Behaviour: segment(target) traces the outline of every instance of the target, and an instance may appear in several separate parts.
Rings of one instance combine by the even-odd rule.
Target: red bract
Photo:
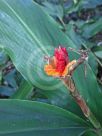
[[[57,77],[55,76],[59,77],[68,75],[69,69],[69,67],[70,69],[72,65],[76,63],[76,60],[74,60],[70,62],[69,63],[68,53],[65,47],[60,47],[60,45],[58,49],[57,47],[54,52],[54,56],[49,58],[48,59],[49,64],[45,65],[44,67],[44,71],[45,71],[47,75]]]
[[[67,51],[65,47],[60,47],[59,45],[59,48],[56,48],[54,54],[56,62],[56,70],[59,72],[63,72],[66,66],[69,61],[68,55]]]

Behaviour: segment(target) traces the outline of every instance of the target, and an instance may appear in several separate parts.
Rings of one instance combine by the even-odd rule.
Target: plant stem
[[[95,117],[92,112],[91,112],[84,99],[79,93],[76,88],[73,80],[71,79],[73,78],[68,77],[64,77],[66,78],[61,79],[67,87],[70,92],[70,93],[76,102],[80,107],[83,113],[90,121],[96,129],[102,128],[101,127],[101,125],[100,124]]]
[[[81,53],[81,57],[77,60],[75,64],[71,66],[69,70],[68,75],[63,78],[61,78],[61,79],[64,83],[70,92],[70,93],[75,100],[76,102],[80,107],[83,113],[90,121],[96,129],[100,129],[101,127],[100,123],[99,123],[93,114],[90,110],[87,104],[86,105],[86,101],[84,99],[79,93],[75,85],[74,80],[73,81],[71,74],[72,76],[73,71],[81,64],[86,60],[88,56],[87,52],[83,51]]]
[[[99,123],[91,111],[90,112],[90,113],[88,117],[88,118],[93,125],[96,129],[100,129],[101,127],[100,123]]]

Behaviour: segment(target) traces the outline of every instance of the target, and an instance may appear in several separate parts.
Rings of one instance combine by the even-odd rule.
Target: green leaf
[[[0,94],[4,96],[9,96],[13,95],[15,91],[14,90],[14,89],[7,86],[0,86]]]
[[[28,99],[29,94],[32,92],[33,86],[30,84],[25,80],[23,80],[20,85],[19,88],[10,98],[15,99]]]
[[[102,59],[102,46],[96,46],[92,48],[92,50],[95,54],[96,56]]]
[[[62,90],[63,89],[51,90],[40,90],[36,89],[38,90],[38,94],[40,94],[44,96],[48,99],[48,102],[54,105],[56,105],[63,108],[68,110],[85,119],[85,118],[81,110],[78,105],[74,102],[73,103],[73,98],[69,96],[71,95],[64,89]]]
[[[102,46],[94,46],[92,49],[93,52],[100,51],[102,51]]]
[[[79,34],[78,35],[76,31],[75,33],[75,28],[76,30],[74,21],[70,21],[67,25],[66,34],[69,38],[70,36],[70,38],[76,46],[78,50],[79,49],[82,47],[82,42],[83,42],[81,37]]]
[[[70,21],[67,25],[67,29],[66,34],[69,38],[70,36],[70,38],[77,47],[77,49],[83,48],[81,47],[84,46],[84,48],[88,49],[86,48],[92,48],[89,46],[92,46],[93,48],[94,44],[93,43],[86,41],[84,41],[86,40],[82,38],[81,34],[74,30],[76,30],[76,26],[75,28],[76,24],[79,28],[81,22],[78,21],[77,23],[73,21]],[[98,65],[95,57],[93,53],[90,53],[89,56],[88,60],[88,64],[89,64],[96,75],[97,75],[97,69]]]
[[[84,98],[89,105],[90,108],[93,108],[91,109],[96,115],[98,119],[101,118],[101,111],[99,108],[99,107],[99,105],[101,109],[102,105],[100,104],[100,100],[98,99],[101,99],[102,95],[102,93],[101,93],[95,77],[94,73],[97,74],[97,69],[98,65],[97,64],[96,59],[92,52],[89,53],[88,61],[84,62],[86,63],[86,78],[85,75],[85,66],[83,65],[78,68],[74,73],[74,78],[73,76],[76,86],[78,89],[80,93]],[[77,48],[77,49],[81,47],[82,44],[85,48],[88,48],[88,44],[89,44],[91,43],[87,42],[74,31],[74,29],[73,22],[70,22],[67,26],[68,29],[66,33],[68,37],[70,37],[71,40],[76,44]],[[75,54],[72,56],[74,56],[73,59],[78,57],[77,54],[75,58]],[[99,109],[100,112],[100,113],[96,111]],[[93,104],[95,101],[95,105]],[[90,66],[87,65],[89,64]],[[102,119],[101,122],[102,124]],[[102,56],[101,54],[100,56]],[[96,90],[95,88],[96,86]]]
[[[34,136],[58,136],[56,135],[63,136],[73,136],[78,135],[88,128],[87,124],[81,119],[72,113],[57,107],[46,104],[40,103],[41,102],[36,102],[16,100],[12,100],[8,99],[10,100],[0,100],[0,111],[1,109],[0,116],[0,135],[7,136],[23,136],[21,135],[29,136],[27,135]]]
[[[92,23],[89,22],[89,23],[84,24],[81,28],[82,32],[82,36],[86,37],[84,38],[89,38],[93,36],[102,30],[102,18],[99,18],[99,19]]]
[[[48,12],[48,14],[54,17],[62,18],[63,16],[63,9],[61,5],[59,4],[54,4],[46,1],[42,3],[43,5],[43,9],[44,7],[45,12]]]
[[[7,57],[3,50],[0,50],[0,67],[6,63],[7,59]]]
[[[88,1],[84,0],[81,0],[81,6],[80,4],[81,8],[93,8],[97,7],[97,6],[102,4],[102,1],[100,0],[93,0],[95,1],[91,0],[86,0]]]
[[[75,0],[71,1],[73,0],[68,0],[70,1],[66,1],[65,6],[65,11],[66,13],[70,13],[75,12],[81,8],[82,0],[77,0],[79,1]]]
[[[96,8],[97,6],[102,4],[102,0],[93,0],[95,1],[91,0],[86,0],[88,1],[84,0],[73,0],[73,4],[72,1],[67,1],[67,5],[66,3],[67,7],[66,5],[66,11],[67,13],[76,12],[80,11],[81,9],[85,9],[88,8],[86,9],[90,8],[88,9],[92,8]],[[74,2],[75,1],[77,2]]]
[[[96,80],[96,78],[90,66],[89,68],[87,65],[87,73],[86,77],[81,73],[84,73],[84,65],[82,65],[77,69],[78,70],[74,72],[74,78],[73,76],[76,86],[78,89],[80,93],[84,98],[88,104],[91,110],[96,116],[101,123],[102,123],[101,116],[101,110],[100,110],[102,106],[102,100],[101,102],[102,92],[100,90]],[[80,78],[81,80],[78,79]],[[92,83],[93,81],[93,85]]]
[[[2,80],[3,76],[2,75],[2,71],[0,71],[0,86],[2,84]]]
[[[102,51],[96,51],[95,54],[96,56],[102,59]]]

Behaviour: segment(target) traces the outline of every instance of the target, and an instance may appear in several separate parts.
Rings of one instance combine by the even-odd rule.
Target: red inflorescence
[[[56,61],[56,69],[57,71],[62,73],[64,70],[69,61],[68,54],[68,53],[65,47],[60,47],[59,45],[59,48],[56,48],[54,54]]]
[[[59,77],[64,76],[68,75],[68,71],[71,66],[76,63],[76,60],[74,60],[70,62],[69,60],[68,53],[65,47],[58,46],[60,47],[58,48],[56,48],[54,52],[54,56],[49,58],[49,64],[45,65],[44,67],[44,71],[45,71],[47,75],[52,76],[61,76]]]

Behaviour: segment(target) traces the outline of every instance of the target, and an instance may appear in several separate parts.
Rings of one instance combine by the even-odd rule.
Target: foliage
[[[102,27],[101,23],[102,21],[102,17],[100,17],[102,13],[102,0],[87,1],[83,0],[70,0],[66,1],[58,0],[55,1],[51,0],[34,0],[36,1],[28,0],[1,0],[0,3],[0,86],[0,94],[1,98],[8,98],[10,99],[0,100],[0,107],[1,111],[0,116],[1,123],[0,124],[0,135],[10,135],[14,136],[20,134],[18,135],[45,136],[58,136],[56,135],[63,136],[75,136],[102,135],[101,128],[98,131],[87,119],[83,114],[79,107],[69,93],[66,87],[60,80],[49,77],[45,74],[43,69],[45,64],[44,57],[46,55],[52,56],[55,47],[62,45],[66,47],[66,48],[71,47],[77,49],[90,49],[89,58],[85,65],[87,65],[86,72],[86,77],[84,71],[84,63],[74,72],[73,77],[75,83],[78,90],[84,99],[94,115],[98,121],[102,126],[102,119],[101,115],[102,103],[101,96],[102,98],[102,77],[101,73],[102,63],[101,64],[102,56],[102,47],[101,49],[102,41]],[[73,52],[69,51],[70,60],[81,57]]]

